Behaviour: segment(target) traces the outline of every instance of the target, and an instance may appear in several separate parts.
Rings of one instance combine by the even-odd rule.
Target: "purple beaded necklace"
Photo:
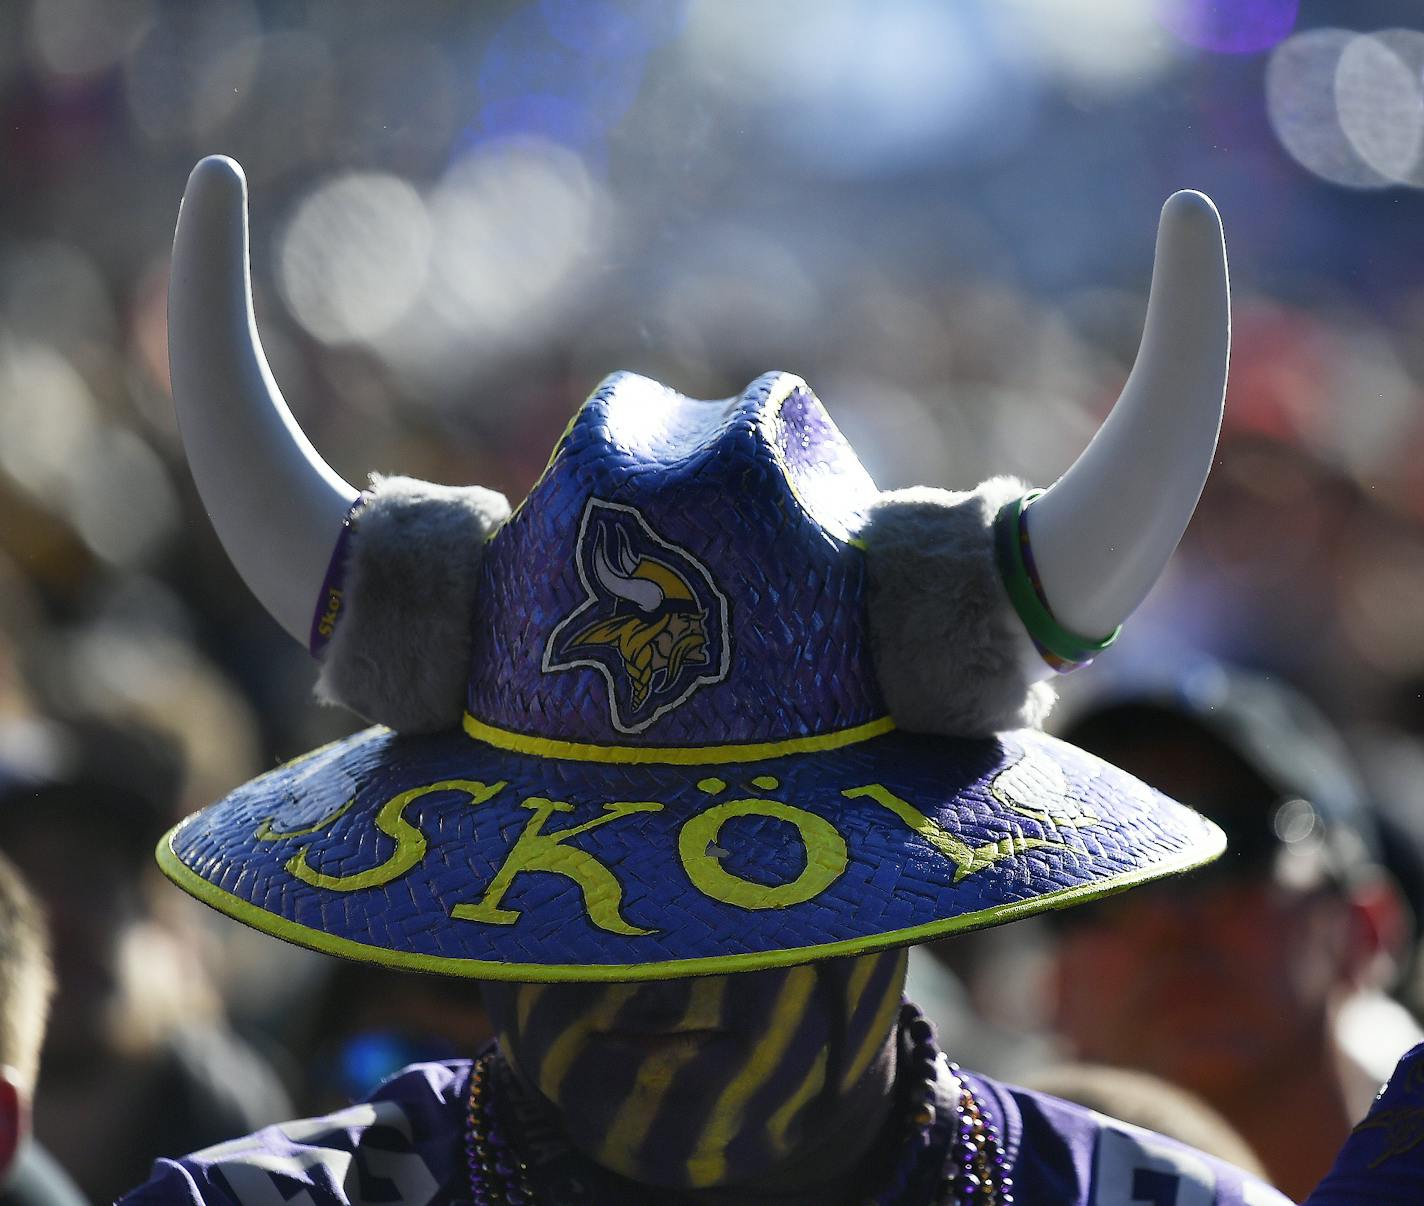
[[[998,1130],[956,1065],[948,1063],[935,1044],[933,1026],[912,1003],[903,1004],[898,1025],[910,1048],[907,1075],[911,1082],[894,1169],[864,1202],[878,1206],[904,1206],[907,1188],[926,1179],[925,1162],[931,1152],[945,1151],[928,1205],[936,1206],[1013,1206],[1012,1184]],[[511,1129],[513,1112],[501,1107],[496,1080],[498,1053],[494,1048],[475,1061],[470,1078],[465,1148],[473,1206],[523,1206],[537,1203],[527,1167]],[[600,1198],[585,1193],[578,1201],[588,1206],[599,1206]]]

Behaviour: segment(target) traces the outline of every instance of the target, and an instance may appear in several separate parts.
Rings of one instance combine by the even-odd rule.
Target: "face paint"
[[[750,1182],[779,1175],[787,1166],[826,1164],[807,1157],[842,1146],[837,1134],[850,1123],[868,1144],[864,1120],[893,1078],[892,1027],[904,980],[905,953],[887,952],[791,968],[679,980],[617,985],[484,985],[484,994],[506,1056],[526,1089],[558,1116],[561,1131],[582,1153],[621,1175],[645,1184],[687,1189]]]

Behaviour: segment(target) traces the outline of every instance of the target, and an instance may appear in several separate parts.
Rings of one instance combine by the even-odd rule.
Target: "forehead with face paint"
[[[743,1183],[816,1158],[818,1150],[838,1144],[842,1126],[864,1127],[866,1104],[884,1098],[894,1074],[893,1029],[905,976],[905,953],[893,951],[790,968],[677,980],[607,985],[486,984],[484,992],[501,1048],[522,1086],[556,1115],[564,1133],[578,1149],[608,1169],[646,1184],[691,1188]]]

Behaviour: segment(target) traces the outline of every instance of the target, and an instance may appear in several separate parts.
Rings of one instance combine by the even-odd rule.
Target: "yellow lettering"
[[[603,804],[604,814],[579,825],[548,834],[542,830],[554,812],[572,812],[572,804],[533,796],[522,803],[534,813],[479,901],[455,905],[450,912],[454,918],[504,925],[513,924],[521,915],[519,910],[502,908],[500,902],[519,872],[542,871],[563,875],[575,881],[582,891],[585,907],[591,921],[603,930],[631,936],[644,935],[656,932],[631,925],[621,916],[622,885],[608,868],[586,851],[563,845],[566,840],[628,815],[662,810],[665,805],[655,802],[612,802]]]
[[[339,614],[342,604],[342,591],[338,589],[333,589],[329,592],[325,611],[318,626],[318,630],[321,635],[329,636],[335,631],[335,621]]]
[[[679,856],[692,884],[711,899],[749,909],[785,908],[809,900],[829,887],[844,871],[848,860],[846,843],[835,827],[820,816],[785,803],[767,799],[739,799],[716,805],[685,822],[679,834]],[[806,866],[794,881],[780,885],[766,885],[729,873],[712,852],[724,823],[733,817],[759,815],[786,821],[796,827],[806,852]]]
[[[957,883],[970,874],[988,867],[1005,858],[1029,849],[1047,847],[1063,847],[1064,843],[1013,834],[978,847],[971,847],[882,785],[871,784],[861,787],[843,790],[841,794],[848,798],[868,797],[895,814],[913,831],[921,836],[940,854],[955,864],[953,882]]]
[[[486,802],[506,786],[504,781],[488,784],[476,781],[448,780],[414,788],[389,799],[376,814],[374,823],[377,830],[396,841],[396,849],[386,861],[373,868],[345,875],[329,875],[312,869],[307,862],[308,845],[304,845],[285,864],[287,871],[300,880],[315,887],[345,892],[385,885],[419,865],[426,852],[428,842],[419,829],[404,819],[403,812],[414,801],[435,792],[452,791],[466,793],[474,806]]]

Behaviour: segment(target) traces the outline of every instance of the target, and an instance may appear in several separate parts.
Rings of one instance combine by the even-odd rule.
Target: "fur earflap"
[[[356,512],[345,576],[345,606],[325,655],[316,690],[323,702],[339,704],[402,733],[432,732],[458,727],[464,710],[478,569],[486,539],[511,513],[504,495],[477,487],[446,487],[403,477],[373,475],[364,505]]]
[[[993,524],[1000,507],[1027,492],[1024,482],[997,476],[968,493],[920,487],[883,494],[871,510],[859,535],[866,543],[869,574],[869,617],[873,656],[881,687],[896,724],[905,731],[962,737],[983,736],[1007,728],[1041,726],[1056,697],[1048,683],[1029,681],[1020,657],[1025,635],[1002,582],[996,563]]]

